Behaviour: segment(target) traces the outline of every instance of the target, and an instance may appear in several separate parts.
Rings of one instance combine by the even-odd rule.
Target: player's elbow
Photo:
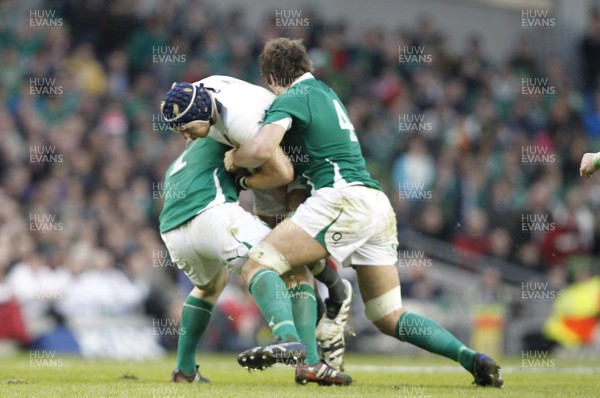
[[[294,180],[294,170],[292,165],[290,164],[285,167],[284,167],[281,173],[281,179],[282,185],[286,185],[290,183]]]

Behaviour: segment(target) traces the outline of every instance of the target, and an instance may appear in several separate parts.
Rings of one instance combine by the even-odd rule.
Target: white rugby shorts
[[[387,196],[381,191],[363,186],[355,185],[337,189],[333,188],[322,188],[314,192],[297,210],[291,217],[292,221],[320,243],[336,260],[345,266],[354,265],[396,265],[398,257],[397,249],[398,245],[396,216]]]
[[[225,203],[208,208],[186,223],[175,229],[161,235],[172,259],[186,274],[196,286],[203,286],[211,282],[217,274],[220,267],[226,267],[232,272],[239,274],[242,266],[247,259],[249,250],[258,243],[270,232],[270,228],[257,218],[245,210],[236,203]]]

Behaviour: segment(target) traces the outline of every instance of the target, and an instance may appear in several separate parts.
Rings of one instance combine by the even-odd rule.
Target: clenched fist
[[[597,170],[594,166],[594,156],[599,156],[598,154],[594,153],[585,153],[582,158],[580,166],[580,176],[585,177],[589,177]],[[597,159],[595,163],[600,164]]]
[[[225,169],[229,172],[233,173],[237,171],[238,167],[235,166],[233,157],[235,152],[238,148],[233,148],[225,153],[224,162]]]

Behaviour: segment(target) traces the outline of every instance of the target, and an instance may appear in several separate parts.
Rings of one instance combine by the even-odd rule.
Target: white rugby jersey
[[[196,85],[203,83],[205,87],[215,89],[209,92],[217,102],[217,120],[210,128],[208,137],[229,146],[238,147],[255,136],[261,127],[266,113],[276,96],[266,89],[233,77],[218,75],[213,75],[194,83]]]

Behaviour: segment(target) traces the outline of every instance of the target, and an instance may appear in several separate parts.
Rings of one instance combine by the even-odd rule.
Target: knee
[[[377,320],[372,321],[375,326],[383,333],[392,337],[397,337],[396,335],[397,331],[396,331],[399,318],[404,313],[404,309],[400,308],[387,315],[386,315],[381,318]]]
[[[249,259],[249,260],[245,262],[241,269],[241,275],[244,280],[247,284],[249,284],[251,277],[260,269],[260,265],[252,260]]]
[[[400,317],[404,311],[402,307],[402,302],[400,292],[400,287],[397,286],[384,293],[365,302],[365,313],[367,318],[372,321],[377,328],[382,332],[391,336],[395,336],[396,332],[396,326]]]
[[[195,290],[199,296],[198,298],[210,301],[213,299],[216,301],[216,299],[224,289],[228,282],[229,277],[229,273],[224,267],[220,272],[212,281],[205,285],[201,286],[196,286]]]
[[[282,275],[292,269],[291,265],[277,249],[269,243],[262,241],[251,249],[248,254],[249,259],[242,268],[242,275],[247,284],[249,282],[251,277],[260,269],[269,269],[275,272],[279,275]]]
[[[288,286],[295,286],[302,283],[307,284],[313,286],[314,284],[314,280],[313,276],[307,267],[298,267],[282,275],[281,276]]]

